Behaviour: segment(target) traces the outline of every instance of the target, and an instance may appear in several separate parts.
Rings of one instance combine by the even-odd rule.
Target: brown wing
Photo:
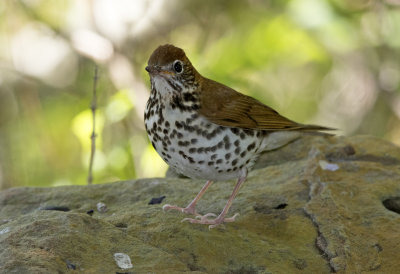
[[[213,123],[226,126],[250,129],[255,129],[275,131],[284,130],[303,130],[307,131],[328,130],[332,129],[313,125],[303,125],[290,120],[282,116],[276,111],[253,98],[242,94],[224,85],[208,79],[204,79],[201,88],[201,104],[200,113]]]

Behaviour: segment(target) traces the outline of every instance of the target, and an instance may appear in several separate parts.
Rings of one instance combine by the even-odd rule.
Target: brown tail
[[[304,131],[325,131],[325,130],[329,131],[334,130],[338,130],[334,128],[325,127],[317,125],[305,125],[301,124],[300,127],[301,130]]]
[[[324,126],[314,125],[301,125],[300,130],[306,133],[308,134],[306,135],[324,136],[334,136],[335,134],[328,133],[322,132],[320,131],[331,131],[336,130],[335,128],[323,127]]]

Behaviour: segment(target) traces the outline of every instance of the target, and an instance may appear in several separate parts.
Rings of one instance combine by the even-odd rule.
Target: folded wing
[[[201,88],[202,98],[200,113],[213,123],[224,126],[252,129],[257,129],[269,131],[295,130],[308,131],[333,130],[330,128],[314,125],[306,125],[297,123],[282,116],[276,111],[253,98],[242,94],[228,87],[206,78]]]

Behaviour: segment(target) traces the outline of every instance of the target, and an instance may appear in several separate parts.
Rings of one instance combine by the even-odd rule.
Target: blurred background
[[[98,95],[96,130],[98,135],[94,169],[94,183],[164,175],[167,167],[149,144],[143,123],[143,112],[149,93],[149,78],[144,68],[151,53],[159,44],[172,43],[184,49],[194,65],[202,75],[224,83],[269,105],[288,117],[304,123],[315,123],[340,129],[337,133],[345,135],[368,134],[400,144],[400,0],[300,0],[284,1],[250,0],[199,1],[157,0],[57,0],[1,0],[0,5],[0,189],[17,186],[53,186],[86,183],[90,151],[91,117],[90,104],[92,97],[93,79],[95,64],[99,66]]]

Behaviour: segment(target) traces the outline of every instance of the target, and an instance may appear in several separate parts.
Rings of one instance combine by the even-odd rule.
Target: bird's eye
[[[177,60],[176,60],[173,65],[173,67],[176,73],[182,73],[183,69],[183,66],[181,61]]]

